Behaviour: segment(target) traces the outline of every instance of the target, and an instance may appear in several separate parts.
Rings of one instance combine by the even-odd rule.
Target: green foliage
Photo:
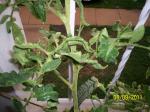
[[[6,22],[6,21],[10,16],[11,15],[6,15],[4,16],[3,16],[0,22],[0,24],[2,24]]]
[[[6,28],[8,33],[11,33],[12,21],[7,21],[6,24]]]
[[[0,15],[7,7],[5,4],[0,4]]]
[[[105,106],[101,106],[97,108],[94,108],[90,111],[93,112],[108,112],[108,110],[107,106],[103,105]]]
[[[47,60],[43,65],[41,69],[41,72],[46,73],[44,72],[49,72],[57,69],[60,64],[61,64],[61,60],[59,59],[49,60],[48,58],[48,62]]]
[[[150,106],[150,90],[149,86],[144,86],[144,91],[145,99],[149,106]]]
[[[130,40],[131,43],[137,42],[141,40],[143,38],[145,30],[144,26],[143,25],[134,30],[133,35],[132,33],[132,38]]]
[[[5,12],[5,8],[6,10],[9,5],[11,1],[12,0],[5,0],[5,2],[4,3],[0,3],[0,15],[4,10]]]
[[[116,59],[119,54],[119,52],[117,48],[115,46],[115,41],[113,38],[112,40],[107,38],[108,37],[102,37],[100,41],[101,41],[101,43],[98,50],[98,57],[102,58],[105,62],[112,63],[116,62]]]
[[[25,4],[34,16],[44,22],[46,21],[46,10],[47,12],[46,7],[46,1],[44,0],[39,0],[37,1],[31,1],[30,3],[28,0],[26,4],[25,2]]]
[[[44,85],[40,86],[42,85],[34,87],[33,92],[33,97],[36,97],[38,101],[47,101],[48,103],[48,108],[49,110],[55,107],[55,109],[58,103],[58,94],[55,90],[54,92],[54,85],[50,84],[46,85]]]
[[[12,23],[12,33],[15,40],[15,43],[18,44],[23,44],[25,42],[24,37],[24,36],[21,31],[20,27],[15,23]]]
[[[93,77],[89,80],[87,80],[77,91],[78,81],[78,77],[80,70],[88,64],[89,65],[96,69],[104,69],[108,66],[102,66],[100,58],[107,63],[116,63],[119,54],[119,50],[124,48],[124,46],[131,45],[135,45],[138,47],[139,45],[135,43],[141,40],[144,34],[144,26],[142,26],[133,31],[130,24],[126,26],[123,26],[118,23],[114,24],[112,30],[117,34],[113,37],[110,36],[106,28],[101,30],[93,29],[92,34],[92,38],[88,41],[83,39],[80,34],[81,30],[84,26],[88,25],[85,20],[84,15],[84,11],[83,6],[81,0],[76,0],[76,2],[81,11],[80,14],[81,25],[78,36],[71,36],[70,33],[70,10],[69,12],[70,5],[69,0],[65,0],[65,9],[60,0],[22,0],[17,0],[14,4],[9,4],[10,0],[3,4],[0,4],[0,14],[9,6],[13,8],[11,15],[4,15],[0,22],[1,24],[6,23],[7,32],[12,34],[14,38],[15,42],[14,48],[12,54],[12,59],[14,63],[19,65],[20,70],[18,73],[14,72],[8,73],[0,73],[0,87],[4,87],[13,86],[17,84],[24,84],[26,88],[24,89],[31,92],[31,98],[34,97],[39,101],[47,101],[47,107],[43,109],[46,112],[55,112],[57,107],[58,101],[58,93],[54,89],[54,85],[50,84],[43,85],[42,81],[44,76],[49,72],[54,71],[55,75],[65,83],[69,87],[73,94],[74,104],[74,112],[79,112],[78,107],[85,99],[90,97],[93,91],[98,88],[107,94],[106,89],[103,84],[99,83],[97,79]],[[14,11],[19,8],[18,5],[25,5],[31,12],[34,16],[43,22],[46,22],[46,17],[48,10],[52,11],[55,14],[61,19],[64,24],[66,28],[67,36],[62,34],[61,32],[52,31],[48,31],[43,29],[39,31],[44,35],[44,43],[40,42],[34,43],[26,43],[20,27],[15,23],[15,19],[13,16]],[[64,62],[64,60],[68,63],[72,62],[73,78],[73,82],[71,83],[66,80],[57,70],[60,65]],[[120,94],[124,94],[126,93],[131,94],[135,94],[139,93],[143,94],[140,87],[137,89],[130,88],[129,86],[119,82],[113,89],[113,93]],[[92,110],[94,112],[108,112],[108,105],[113,103],[112,98],[111,100],[112,102],[108,104]],[[131,110],[136,109],[137,105],[141,106],[141,102],[136,105],[133,105],[133,102],[125,102],[127,109]],[[18,111],[22,112],[22,105],[18,100],[13,100],[14,104]],[[144,92],[147,103],[149,103],[149,89],[145,88]],[[24,112],[26,109],[26,105],[24,105]],[[139,46],[143,48],[148,48],[143,46]]]
[[[26,56],[28,52],[24,50],[19,49],[15,47],[14,50],[14,52],[12,54],[13,60],[15,60],[16,62],[16,59],[18,63],[22,65],[23,66],[29,63],[30,63],[30,61]]]
[[[88,80],[79,87],[78,93],[79,105],[85,100],[85,99],[90,98],[90,97],[94,90],[98,87],[99,83],[98,79],[94,77],[92,77],[92,78]]]
[[[36,71],[37,73],[37,68],[35,67],[31,68],[27,68],[22,70],[21,69],[19,73],[14,72],[14,71],[10,73],[0,73],[0,87],[4,87],[13,86],[17,84],[20,84],[26,82],[29,78],[33,76]]]
[[[26,112],[24,111],[24,107],[22,103],[22,102],[17,99],[13,98],[15,99],[12,99],[12,103],[14,108],[16,112]]]
[[[91,58],[87,55],[89,54],[82,54],[81,52],[77,52],[75,53],[63,53],[63,55],[70,57],[77,62],[81,64],[88,64],[95,68],[96,69],[102,69],[107,68],[105,67],[100,64],[99,64],[97,60],[96,60],[89,59]]]

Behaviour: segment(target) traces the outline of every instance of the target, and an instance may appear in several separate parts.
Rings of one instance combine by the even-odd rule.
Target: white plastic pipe
[[[70,0],[70,27],[71,35],[74,36],[75,28],[75,15],[76,11],[75,6],[75,1],[74,0]],[[72,68],[72,63],[69,63],[68,66],[68,77],[69,75],[68,79],[71,84],[72,82],[72,76],[73,78],[72,74],[73,75],[72,71],[73,73]],[[71,97],[71,95],[69,94],[71,94],[69,90],[68,96]]]
[[[124,68],[127,62],[134,47],[132,46],[128,46],[125,51],[122,57],[121,62],[120,62],[117,70],[113,79],[111,83],[114,84],[115,84],[118,79],[119,79]],[[137,24],[135,28],[136,29],[140,26],[145,24],[150,14],[150,0],[147,0],[144,7],[143,8],[139,17],[138,23]]]
[[[19,71],[17,67],[17,66],[12,63],[11,63],[10,59],[11,61],[11,53],[14,45],[14,41],[13,36],[12,34],[7,32],[6,27],[6,23],[0,25],[0,70],[1,74],[3,72],[9,72],[14,71],[18,72]],[[25,38],[25,34],[23,30],[23,26],[18,12],[14,12],[13,17],[16,18],[16,24],[19,25],[22,30],[22,32],[24,35]],[[6,104],[8,106],[10,105],[10,101],[5,99],[1,97],[0,96],[0,101],[1,107],[0,105],[0,110],[4,112]],[[1,18],[5,15],[10,15],[12,10],[11,6],[10,8],[9,6],[2,14],[1,12],[0,19],[1,21]],[[19,91],[13,91],[8,94],[15,95],[19,95],[18,92]],[[6,2],[5,1],[5,0],[1,0],[0,3]],[[14,0],[12,0],[11,3],[14,3]],[[17,87],[19,87],[18,85]],[[21,90],[21,87],[20,88]]]
[[[11,33],[7,33],[6,27],[6,23],[1,25],[0,26],[0,72],[5,72],[18,71],[18,69],[14,64],[10,62],[11,56],[10,54],[13,48],[14,42],[13,37]],[[20,16],[18,12],[14,12],[13,17],[16,18],[16,24],[19,25],[22,30],[22,32],[24,35],[25,38],[25,34],[23,28],[23,27]],[[11,6],[10,8],[9,6],[0,16],[0,21],[1,19],[4,15],[10,15],[12,10]],[[4,2],[6,0],[1,0],[0,3]],[[11,3],[14,3],[14,0],[12,0]]]

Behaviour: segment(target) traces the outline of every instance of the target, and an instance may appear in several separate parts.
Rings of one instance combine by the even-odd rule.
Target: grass
[[[117,8],[132,9],[141,9],[143,6],[146,0],[92,0],[89,2],[83,2],[84,6],[87,7],[102,8]]]
[[[150,65],[150,58],[148,55],[149,51],[138,48],[135,48],[132,53],[123,72],[121,77],[120,80],[129,84],[130,84],[134,81],[141,84],[150,84],[150,79],[148,79],[146,81],[145,74],[147,70]],[[105,84],[105,85],[109,83],[112,79],[116,70],[118,65],[110,65],[107,69],[103,70],[96,70],[90,67],[91,66],[86,66],[85,68],[81,70],[79,78],[79,86],[92,76],[96,76],[99,80],[101,82]],[[67,87],[58,79],[52,74],[54,73],[49,73],[46,77],[44,81],[46,83],[54,83],[56,86],[56,90],[60,93],[60,97],[67,97],[68,91]],[[147,39],[149,39],[150,35],[150,28],[146,28],[145,37],[139,44],[148,45],[150,44],[147,42]],[[67,63],[63,63],[59,68],[59,70],[63,75],[63,76],[67,78]],[[92,27],[88,27],[87,29],[86,27],[82,34],[83,37],[86,37],[87,41],[90,37],[90,31]],[[102,27],[97,27],[97,29],[100,29],[104,27]],[[121,59],[121,55],[118,59],[119,60]],[[108,30],[110,30],[110,27],[108,27]],[[121,51],[121,54],[123,54],[123,51]],[[60,27],[59,30],[62,30]],[[97,93],[100,94],[102,93]]]

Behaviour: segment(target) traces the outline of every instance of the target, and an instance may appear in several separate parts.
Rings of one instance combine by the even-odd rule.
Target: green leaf
[[[116,59],[119,54],[119,52],[117,48],[115,47],[115,43],[113,39],[109,39],[104,37],[102,39],[101,37],[101,42],[98,49],[97,57],[103,59],[105,62],[110,63],[116,63]]]
[[[97,42],[100,34],[100,31],[96,31],[92,38],[89,40],[89,42],[91,46]]]
[[[79,87],[78,94],[78,98],[79,106],[85,99],[90,98],[90,97],[95,89],[98,87],[99,82],[97,78],[95,77],[90,77],[92,78],[88,80]]]
[[[108,32],[106,28],[102,29],[102,30],[99,37],[99,41],[101,41],[101,38],[108,38],[109,36]]]
[[[24,50],[14,47],[12,55],[13,60],[19,62],[19,64],[21,64],[23,66],[29,63],[30,63],[30,61],[27,57],[27,53],[28,54],[26,50]]]
[[[31,12],[35,17],[39,19],[43,22],[47,21],[46,20],[46,5],[45,0],[37,0],[39,1],[35,1],[26,3],[26,5]]]
[[[39,54],[37,54],[33,52],[28,52],[30,53],[26,54],[27,58],[40,64],[43,62],[44,62],[44,56],[42,56]]]
[[[31,68],[27,68],[22,70],[21,69],[19,73],[14,72],[14,71],[10,73],[0,73],[0,87],[6,87],[13,86],[17,84],[20,84],[24,82],[30,78],[32,76],[33,76],[37,69],[38,68],[35,67]]]
[[[20,28],[17,24],[13,22],[12,25],[12,33],[16,44],[21,44],[25,43],[24,36]]]
[[[97,57],[103,59],[105,62],[110,63],[115,63],[116,62],[116,58],[119,54],[118,50],[115,46],[115,39],[109,37],[109,36],[108,32],[106,28],[104,28],[101,32],[100,37],[99,35],[99,40],[100,44],[99,42],[100,45],[96,46],[98,47],[97,50]]]
[[[97,78],[95,77],[91,77],[91,78],[81,85],[78,90],[78,106],[80,106],[85,99],[90,98],[90,97],[95,89],[98,87],[99,82]],[[70,111],[71,112],[72,112],[74,107],[72,107]]]
[[[55,2],[53,2],[53,6],[57,13],[59,12],[59,13],[63,13],[63,6],[61,2],[61,0],[55,0]],[[59,15],[60,14],[58,14],[58,15]]]
[[[11,28],[13,24],[12,25],[12,21],[8,21],[7,23],[6,21],[6,28],[8,33],[12,32],[11,31]]]
[[[104,105],[105,106],[101,106],[95,109],[91,109],[93,110],[90,112],[108,112],[108,108]]]
[[[150,76],[150,67],[149,67],[146,73],[146,78],[147,80]]]
[[[12,103],[15,110],[15,112],[24,112],[24,107],[22,103],[16,99],[12,99]]]
[[[6,20],[11,16],[9,15],[4,15],[1,20],[0,23],[0,24],[4,24],[2,23],[6,22]]]
[[[16,0],[16,3],[20,5],[25,5],[23,4],[30,2],[27,0]]]
[[[44,85],[40,87],[38,86],[37,86],[33,89],[34,95],[34,97],[36,97],[38,101],[52,101],[57,102],[58,100],[58,94],[55,90],[54,92],[54,85],[50,84],[46,85]]]
[[[146,102],[149,104],[150,107],[150,90],[149,86],[144,86],[144,94]]]
[[[113,31],[117,31],[117,32],[121,31],[122,27],[118,21],[116,23],[112,25],[112,29]]]
[[[124,39],[128,39],[132,38],[133,34],[133,32],[123,32],[125,33],[121,33],[121,36],[120,34],[119,38]]]
[[[134,43],[139,41],[143,38],[145,31],[144,25],[139,26],[137,29],[136,28],[133,32],[133,34],[131,39],[130,40],[131,43]]]
[[[0,14],[7,8],[6,4],[0,4]]]
[[[99,64],[97,60],[92,60],[88,58],[90,57],[86,54],[81,54],[81,52],[77,52],[75,53],[63,53],[60,55],[68,56],[74,60],[81,64],[85,64],[83,63],[89,64],[95,68],[96,69],[104,69],[107,67],[100,65],[102,64]]]
[[[90,44],[83,39],[84,38],[78,37],[71,37],[67,38],[59,45],[55,51],[56,52],[61,50],[67,46],[74,46],[79,45],[83,46],[84,50],[91,53],[92,51],[93,53],[93,49],[88,45]]]
[[[43,64],[42,69],[41,67],[41,72],[46,73],[44,72],[49,72],[57,69],[61,63],[61,59],[52,59],[54,60],[49,60]]]
[[[14,45],[17,47],[21,49],[40,49],[42,47],[38,44],[34,43],[25,43],[27,44],[23,44],[19,45],[21,44]]]

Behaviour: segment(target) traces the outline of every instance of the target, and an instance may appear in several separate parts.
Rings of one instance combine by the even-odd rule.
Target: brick
[[[88,23],[92,25],[96,25],[96,9],[94,8],[85,8],[84,11],[85,15],[85,19]]]
[[[59,25],[63,24],[61,20],[55,15],[51,12],[49,11],[47,18],[47,20],[46,24]]]
[[[26,7],[21,7],[19,11],[21,18],[23,24],[28,24],[29,22],[30,13],[27,9]]]
[[[42,36],[39,32],[39,29],[42,27],[46,29],[50,28],[49,27],[49,25],[24,25],[24,27],[23,25],[24,29],[27,41],[30,42],[36,42],[40,40],[42,40]]]
[[[123,25],[127,25],[128,23],[132,23],[132,25],[136,25],[137,24],[140,13],[140,11],[138,10],[131,10],[119,9],[120,16],[121,18],[121,22]]]
[[[112,25],[115,21],[119,21],[120,20],[119,13],[118,9],[110,9],[112,10],[108,9],[96,9],[96,24],[99,25]]]

